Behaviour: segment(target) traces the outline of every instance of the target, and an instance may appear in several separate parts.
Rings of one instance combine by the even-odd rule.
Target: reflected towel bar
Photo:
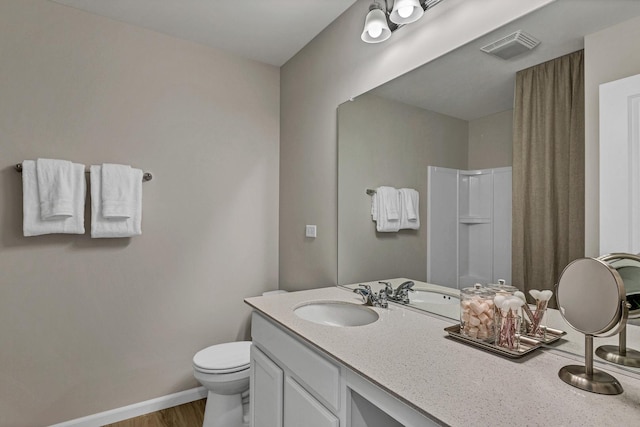
[[[144,182],[151,181],[153,178],[152,174],[149,172],[144,172],[143,175],[142,181]],[[22,173],[22,164],[16,164],[15,167],[16,170],[20,173]],[[85,171],[85,173],[89,173],[89,171]]]

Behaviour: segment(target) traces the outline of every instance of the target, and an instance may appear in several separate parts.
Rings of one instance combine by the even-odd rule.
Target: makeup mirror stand
[[[585,335],[585,365],[565,365],[558,373],[559,379],[572,386],[590,392],[608,395],[617,395],[623,392],[622,386],[613,375],[593,368],[593,358],[594,352],[593,341],[594,337],[606,337],[618,334],[626,327],[629,311],[623,280],[618,271],[606,262],[595,258],[576,259],[564,269],[559,280],[556,297],[561,315],[572,328]]]
[[[608,395],[614,395],[621,394],[624,390],[616,378],[605,372],[593,368],[593,335],[585,334],[585,366],[579,365],[570,365],[562,367],[558,374],[561,379],[568,384],[581,389],[591,392]]]
[[[619,346],[609,345],[600,346],[596,350],[596,355],[605,360],[616,364],[633,367],[640,367],[640,352],[636,350],[627,348],[626,343],[626,324],[619,334]]]

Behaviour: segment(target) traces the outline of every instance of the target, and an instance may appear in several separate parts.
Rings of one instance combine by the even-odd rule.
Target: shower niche
[[[512,171],[510,167],[476,170],[462,170],[429,166],[428,171],[427,222],[427,282],[459,289],[478,283],[496,283],[498,279],[505,279],[509,284],[511,277],[511,193]]]

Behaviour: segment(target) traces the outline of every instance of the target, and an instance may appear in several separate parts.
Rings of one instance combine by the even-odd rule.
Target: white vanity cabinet
[[[429,426],[437,424],[339,363],[324,355],[279,325],[255,311],[252,316],[252,334],[253,344],[251,350],[251,418],[253,427],[364,427]]]
[[[252,333],[253,343],[252,347],[251,402],[253,427],[267,426],[272,427],[298,427],[302,425],[312,427],[340,427],[339,414],[341,409],[340,394],[341,375],[339,366],[323,357],[259,314],[254,313],[252,319]]]
[[[314,427],[340,427],[339,419],[329,411],[289,374],[285,376],[284,371],[263,353],[257,346],[253,345],[251,351],[252,372],[251,377],[251,427],[299,427],[303,421],[305,426]]]

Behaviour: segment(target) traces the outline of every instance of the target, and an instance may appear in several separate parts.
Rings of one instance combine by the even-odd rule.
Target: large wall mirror
[[[584,37],[640,15],[640,1],[557,0],[553,3],[502,27],[404,75],[338,106],[338,284],[345,285],[395,278],[405,278],[428,283],[427,263],[429,242],[427,234],[428,190],[429,167],[434,166],[446,171],[461,171],[465,177],[487,171],[506,170],[512,165],[512,129],[515,73],[524,69],[584,48]],[[418,230],[404,230],[394,233],[376,232],[376,225],[371,216],[371,197],[366,189],[375,189],[380,186],[405,187],[418,190],[421,225]],[[520,30],[540,40],[540,44],[532,50],[507,60],[481,52],[481,47]],[[503,205],[492,208],[509,215],[496,216],[494,227],[510,229],[510,198]],[[510,245],[506,244],[499,258],[510,266]],[[469,283],[439,283],[431,279],[434,284],[457,288],[468,287]],[[499,277],[491,277],[486,281],[494,283]],[[636,349],[640,343],[630,343]]]

